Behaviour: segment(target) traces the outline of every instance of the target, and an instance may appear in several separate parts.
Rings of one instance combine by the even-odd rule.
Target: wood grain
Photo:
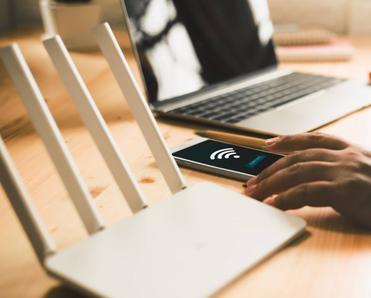
[[[308,220],[308,234],[250,272],[243,275],[215,296],[220,297],[371,297],[371,233],[354,226],[329,208],[304,208],[293,213]],[[83,228],[39,137],[35,133],[22,105],[8,76],[1,64],[0,69],[0,130],[38,210],[60,248],[65,247],[87,236]],[[128,208],[87,131],[83,126],[63,86],[39,41],[39,34],[26,35],[0,39],[0,46],[15,40],[19,42],[52,112],[60,128],[98,207],[109,225],[131,215]],[[106,63],[99,53],[75,53],[72,56],[87,83],[119,146],[126,156],[151,204],[167,198],[170,193],[152,158],[139,130],[133,119]],[[40,267],[4,193],[0,189],[0,297],[82,297],[77,293],[65,288],[44,273]],[[357,48],[357,55],[352,62],[336,64],[293,64],[282,66],[304,71],[366,79],[371,63],[371,38],[354,38],[353,42]],[[321,129],[340,136],[371,149],[371,109],[365,109]],[[168,144],[174,146],[194,137],[194,129],[199,128],[191,125],[180,126],[161,121],[160,126]],[[182,169],[189,184],[207,180],[220,184],[242,193],[241,183],[188,170]]]

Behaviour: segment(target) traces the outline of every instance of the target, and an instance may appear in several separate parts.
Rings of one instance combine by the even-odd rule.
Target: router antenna
[[[82,178],[76,166],[60,132],[52,116],[42,95],[18,45],[16,44],[0,49],[0,55],[6,67],[14,82],[16,87],[37,131],[45,144],[47,149],[72,200],[88,232],[93,233],[103,228],[103,221],[89,193],[89,191]]]
[[[30,241],[39,261],[42,265],[45,258],[56,251],[56,247],[54,242],[49,235],[44,225],[36,211],[33,205],[17,171],[14,165],[3,141],[0,135],[0,181],[19,220]]]
[[[144,136],[169,187],[173,193],[175,193],[186,187],[185,182],[178,167],[175,162],[167,147],[148,104],[139,88],[127,62],[111,29],[108,22],[98,26],[95,31],[98,43],[113,72],[114,75],[129,105]]]
[[[132,211],[137,212],[147,206],[143,196],[137,183],[134,178],[126,161],[120,153],[120,151],[109,130],[92,97],[78,70],[59,35],[43,41],[45,47],[65,86],[69,92],[74,103],[81,116],[84,123],[90,132],[123,195],[126,199]]]

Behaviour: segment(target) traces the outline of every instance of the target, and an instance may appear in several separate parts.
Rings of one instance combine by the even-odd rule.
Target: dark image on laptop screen
[[[123,0],[130,22],[131,36],[136,45],[138,55],[147,89],[147,95],[151,101],[158,101],[176,97],[198,91],[203,88],[250,74],[268,67],[276,65],[276,59],[272,42],[273,27],[270,18],[266,0]]]

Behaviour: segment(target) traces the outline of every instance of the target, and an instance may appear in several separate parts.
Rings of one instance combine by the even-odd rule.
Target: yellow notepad
[[[322,62],[345,61],[350,60],[354,54],[354,48],[350,42],[342,41],[336,41],[330,44],[320,45],[298,46],[281,46],[276,48],[276,52],[278,57],[281,62]]]
[[[285,31],[278,31],[274,33],[274,40],[277,46],[286,46],[307,45],[316,45],[330,43],[335,36],[335,34],[329,31],[321,29],[297,29],[299,30]]]

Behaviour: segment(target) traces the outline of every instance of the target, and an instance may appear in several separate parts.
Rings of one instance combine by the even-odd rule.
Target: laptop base
[[[186,99],[180,108],[173,110],[171,108],[173,104],[169,100],[169,103],[158,106],[154,105],[156,113],[163,117],[176,119],[186,121],[190,123],[202,123],[211,126],[234,130],[250,132],[265,135],[287,135],[307,132],[318,128],[365,107],[371,105],[371,87],[364,82],[349,80],[344,81],[337,80],[340,82],[331,87],[326,88],[299,98],[265,111],[260,111],[259,105],[250,105],[248,97],[240,99],[240,101],[247,99],[247,103],[238,104],[238,102],[231,101],[231,105],[236,105],[237,113],[241,113],[242,117],[236,119],[241,121],[233,121],[235,112],[233,106],[227,109],[227,113],[232,112],[230,118],[222,119],[206,117],[213,113],[213,107],[199,109],[201,112],[205,110],[206,115],[198,115],[192,112],[192,108],[197,110],[190,105],[191,112],[185,112],[177,113],[177,110],[186,110],[188,106]],[[252,112],[252,107],[255,107],[258,112],[245,118],[244,120],[244,116]],[[209,99],[205,99],[202,104],[207,104],[213,97]],[[267,98],[263,97],[261,101],[269,100],[269,95]],[[223,96],[224,92],[218,91]],[[289,95],[295,98],[295,94]],[[227,102],[230,99],[226,97]]]

